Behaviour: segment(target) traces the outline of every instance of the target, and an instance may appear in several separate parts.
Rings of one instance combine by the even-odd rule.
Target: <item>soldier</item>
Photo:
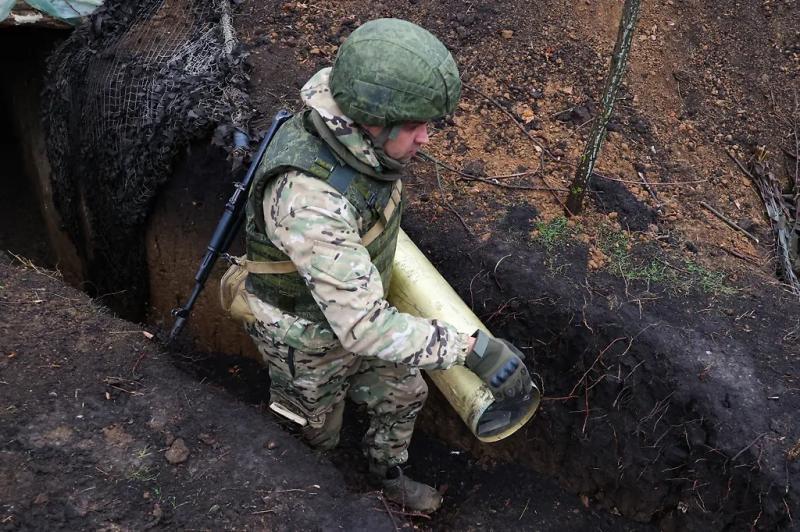
[[[417,414],[425,402],[428,390],[419,369],[444,369],[464,363],[500,394],[529,393],[530,381],[519,351],[482,333],[461,333],[446,323],[400,313],[386,301],[402,206],[400,173],[421,146],[428,142],[428,123],[454,111],[462,88],[456,64],[444,45],[429,32],[409,22],[395,19],[378,19],[359,26],[339,49],[334,66],[318,71],[300,91],[306,108],[281,127],[270,145],[253,182],[247,204],[247,302],[256,320],[247,327],[270,369],[272,409],[301,424],[304,438],[317,449],[331,449],[338,443],[345,397],[366,406],[371,421],[363,441],[371,475],[383,486],[385,497],[415,511],[432,512],[440,506],[442,497],[434,488],[408,478],[402,471]]]

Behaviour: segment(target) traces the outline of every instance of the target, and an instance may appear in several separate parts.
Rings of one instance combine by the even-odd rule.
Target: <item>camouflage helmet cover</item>
[[[340,47],[330,78],[330,88],[334,99],[346,115],[356,122],[365,125],[384,126],[417,121],[425,122],[436,119],[453,112],[461,94],[461,83],[456,63],[447,48],[430,32],[410,22],[398,19],[386,18],[369,21],[357,28]]]

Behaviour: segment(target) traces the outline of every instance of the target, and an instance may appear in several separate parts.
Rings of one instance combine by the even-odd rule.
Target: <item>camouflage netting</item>
[[[243,58],[230,22],[230,0],[111,0],[68,38],[50,57],[42,113],[51,165],[54,200],[69,234],[88,263],[89,288],[97,295],[116,293],[109,303],[130,318],[140,317],[147,294],[144,245],[144,224],[159,186],[167,180],[176,158],[192,140],[215,137],[230,150],[234,129],[247,131],[248,103]]]

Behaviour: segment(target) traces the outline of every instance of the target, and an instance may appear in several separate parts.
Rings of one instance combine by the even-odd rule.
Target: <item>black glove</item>
[[[510,343],[501,339],[494,339],[484,332],[479,330],[473,336],[476,340],[473,348],[467,356],[465,364],[471,370],[487,384],[498,400],[520,397],[529,394],[532,389],[532,382],[524,362],[524,355]]]

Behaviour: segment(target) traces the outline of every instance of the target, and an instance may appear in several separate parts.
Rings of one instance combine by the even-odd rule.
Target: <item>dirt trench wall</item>
[[[230,163],[222,150],[202,143],[194,143],[186,152],[168,183],[164,185],[156,200],[153,212],[148,220],[145,242],[149,297],[147,307],[147,321],[168,332],[174,322],[169,311],[185,303],[194,285],[194,276],[218,221],[224,211],[224,206],[234,189]],[[184,329],[183,336],[204,350],[230,354],[240,354],[261,359],[250,338],[239,324],[223,315],[219,304],[218,291],[219,281],[227,266],[227,262],[220,258]],[[235,240],[230,253],[236,255],[243,254],[243,234]]]
[[[558,478],[563,485],[620,514],[643,521],[656,521],[664,529],[712,530],[754,528],[766,530],[789,526],[800,510],[797,488],[800,468],[796,455],[800,442],[798,387],[791,370],[800,356],[790,323],[784,319],[797,304],[779,291],[765,295],[743,294],[712,303],[699,296],[655,298],[641,286],[624,286],[620,280],[603,274],[585,278],[586,252],[577,245],[556,259],[555,270],[544,266],[550,258],[541,251],[494,235],[494,240],[481,246],[455,236],[462,228],[440,222],[433,226],[422,212],[412,213],[406,230],[466,301],[473,301],[475,310],[493,332],[523,347],[544,384],[545,396],[539,415],[515,436],[494,445],[479,445],[452,415],[449,423],[433,417],[444,408],[430,409],[423,426],[445,438],[455,439],[474,453],[529,466]]]
[[[2,374],[0,428],[0,507],[3,530],[356,530],[371,531],[396,529],[373,493],[350,492],[342,473],[274,422],[266,411],[237,399],[215,384],[200,381],[175,366],[175,358],[144,336],[137,326],[109,315],[106,309],[64,283],[51,271],[9,265],[7,257],[0,251],[0,370]]]
[[[492,229],[492,240],[482,244],[463,238],[461,226],[431,221],[423,205],[413,203],[405,228],[455,288],[496,334],[510,338],[534,358],[532,368],[541,375],[547,397],[539,415],[517,436],[495,445],[479,445],[436,393],[419,426],[450,442],[456,442],[476,454],[529,466],[553,476],[587,500],[638,520],[655,520],[665,529],[768,529],[791,526],[790,516],[800,515],[796,487],[800,473],[794,453],[800,439],[795,416],[800,407],[797,396],[797,345],[786,316],[796,315],[796,308],[779,291],[747,292],[716,302],[693,296],[682,299],[654,294],[601,272],[587,276],[585,251],[576,246],[556,257],[556,268],[542,250],[511,241],[502,228]],[[150,319],[169,328],[168,311],[187,297],[199,259],[231,189],[227,163],[219,152],[194,146],[157,199],[140,252],[150,288]],[[209,350],[253,353],[249,340],[217,310],[215,286],[223,265],[219,265],[186,330]],[[287,70],[301,68],[289,61]]]
[[[42,80],[45,59],[50,50],[65,37],[65,32],[27,29],[5,29],[0,32],[0,66],[4,73],[4,79],[0,86],[1,105],[8,113],[19,141],[19,148],[25,175],[9,175],[4,172],[3,179],[28,179],[32,185],[45,227],[49,246],[57,260],[57,266],[68,283],[79,286],[85,278],[85,272],[76,248],[64,229],[61,218],[55,207],[51,179],[51,169],[46,150],[44,133],[40,115]],[[14,221],[9,221],[8,230],[23,230],[14,227]]]

